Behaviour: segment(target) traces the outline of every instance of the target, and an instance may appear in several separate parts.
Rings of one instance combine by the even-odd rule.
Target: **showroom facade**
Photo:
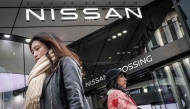
[[[33,57],[28,48],[28,43],[25,39],[30,39],[34,34],[30,33],[28,30],[34,31],[35,29],[44,28],[53,32],[55,32],[62,36],[62,34],[58,32],[65,29],[72,32],[78,30],[78,34],[82,37],[74,40],[71,40],[67,35],[65,43],[79,55],[84,64],[83,68],[86,72],[86,76],[83,80],[83,86],[91,108],[96,109],[102,108],[101,103],[103,99],[103,91],[105,88],[105,73],[108,69],[115,68],[120,68],[127,73],[128,87],[129,92],[133,97],[139,106],[145,106],[141,108],[162,109],[181,109],[190,107],[189,95],[190,95],[189,81],[190,67],[189,57],[190,49],[189,30],[190,22],[188,18],[190,18],[188,3],[190,4],[188,0],[179,1],[171,0],[162,0],[158,1],[151,1],[141,6],[142,18],[138,18],[134,15],[131,15],[131,18],[126,20],[126,14],[123,10],[123,2],[117,5],[118,10],[117,12],[124,18],[120,19],[118,14],[114,20],[110,22],[111,18],[106,22],[105,17],[109,10],[110,6],[102,7],[105,11],[98,11],[100,14],[105,13],[104,17],[97,20],[96,19],[84,21],[84,16],[80,17],[75,21],[66,21],[65,24],[59,24],[64,22],[59,14],[60,9],[55,9],[55,20],[52,21],[51,11],[45,11],[49,17],[45,13],[46,19],[41,21],[35,17],[30,13],[31,20],[28,23],[25,15],[22,19],[18,14],[18,20],[24,20],[20,28],[21,24],[15,22],[15,28],[7,32],[10,27],[2,26],[1,28],[0,49],[1,55],[0,66],[0,80],[3,80],[0,83],[0,95],[2,99],[0,99],[0,105],[2,109],[6,108],[21,109],[24,103],[24,97],[27,85],[27,77],[34,64]],[[35,8],[35,3],[29,3],[29,7]],[[26,2],[24,6],[18,10],[23,11],[27,6]],[[7,38],[3,35],[11,33],[11,37]],[[72,7],[72,4],[65,3],[66,7]],[[39,16],[41,11],[33,9]],[[34,21],[40,23],[33,25],[33,19],[37,19]],[[87,23],[84,25],[79,23],[82,18],[82,23]],[[46,4],[43,4],[43,7],[50,6]],[[31,36],[26,36],[28,31]],[[53,24],[52,26],[46,27],[49,24]],[[79,30],[77,29],[84,27],[84,29]],[[135,3],[133,7],[138,7]],[[47,24],[48,19],[51,22]],[[81,8],[79,5],[76,9]],[[92,24],[92,22],[97,23],[99,24]],[[92,25],[92,29],[88,30],[89,29]],[[58,18],[60,21],[56,22]],[[113,7],[114,0],[112,4]]]

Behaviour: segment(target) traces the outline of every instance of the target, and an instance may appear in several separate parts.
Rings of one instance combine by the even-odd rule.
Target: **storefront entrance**
[[[188,57],[183,59],[163,66],[152,70],[147,69],[142,72],[138,72],[135,76],[128,75],[128,82],[127,93],[129,93],[133,98],[140,108],[145,109],[189,109],[190,107],[190,90],[189,86],[190,70],[190,57]],[[90,96],[87,97],[90,105],[91,105],[91,108],[96,109],[101,109],[102,107],[102,101],[104,100],[104,96],[103,96],[105,88],[103,88],[93,92]]]
[[[128,90],[131,95],[135,100],[139,106],[143,105],[142,106],[143,109],[149,109],[147,108],[154,109],[189,109],[190,107],[190,100],[189,96],[190,92],[189,84],[190,70],[190,59],[189,57],[176,62],[172,63],[156,69],[152,71],[130,78],[129,77],[128,84]]]

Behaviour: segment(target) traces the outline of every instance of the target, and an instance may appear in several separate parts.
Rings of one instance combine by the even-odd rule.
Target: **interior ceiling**
[[[117,65],[142,54],[143,54],[144,49],[147,44],[151,39],[155,32],[157,28],[159,28],[165,18],[166,14],[172,11],[172,2],[169,0],[160,0],[158,1],[152,2],[152,3],[146,6],[141,8],[143,17],[142,19],[139,19],[134,16],[131,16],[131,18],[127,20],[125,18],[122,20],[118,20],[93,33],[92,33],[81,39],[69,45],[70,48],[74,48],[82,60],[88,76],[104,72],[112,68],[117,67]],[[117,38],[115,39],[112,38],[113,35],[117,35]],[[126,35],[121,32],[125,31],[123,30],[127,30],[127,31]],[[122,33],[122,35],[121,37],[116,34],[121,33]],[[130,54],[126,53],[130,51]],[[134,48],[137,46],[139,48]]]

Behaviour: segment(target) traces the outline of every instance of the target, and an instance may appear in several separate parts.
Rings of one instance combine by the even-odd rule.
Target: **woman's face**
[[[120,74],[119,75],[116,79],[116,81],[121,87],[125,89],[127,86],[127,80],[122,73]]]
[[[32,42],[31,47],[31,51],[34,57],[35,61],[36,62],[49,51],[48,47],[43,43],[40,41],[36,40]]]

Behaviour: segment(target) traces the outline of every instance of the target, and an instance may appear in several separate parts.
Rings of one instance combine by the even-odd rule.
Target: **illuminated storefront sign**
[[[125,72],[129,71],[127,70],[132,70],[136,68],[144,65],[153,61],[153,59],[151,55],[148,55],[143,58],[141,58],[130,63],[128,63],[125,65],[124,65],[120,68],[118,69],[121,69]],[[84,88],[87,89],[91,89],[93,87],[102,86],[100,85],[105,84],[105,76],[106,78],[105,74],[100,74],[98,75],[94,76],[96,77],[92,77],[87,80],[85,80],[85,82],[83,84]]]
[[[105,81],[105,77],[107,77],[105,75],[101,75],[101,76],[94,78],[89,81],[88,80],[85,84],[86,87],[91,87],[89,86],[95,85],[101,82],[101,81]]]
[[[125,72],[129,71],[127,70],[132,70],[145,64],[148,63],[152,62],[153,60],[151,55],[149,55],[147,56],[142,59],[137,60],[130,63],[126,65],[125,64],[122,68],[118,68],[124,71]]]
[[[77,9],[75,8],[64,8],[60,10],[60,14],[63,16],[61,18],[63,21],[68,20],[77,20],[78,18],[78,14],[76,12]],[[96,20],[100,19],[101,16],[100,15],[98,12],[98,8],[85,8],[84,7],[83,12],[85,16],[84,19],[87,20]],[[26,20],[29,21],[30,21],[30,14],[34,16],[38,19],[42,21],[46,20],[45,19],[45,16],[44,9],[40,9],[41,15],[36,14],[32,9],[26,9]],[[138,18],[142,18],[142,14],[141,13],[140,8],[137,8],[136,10],[137,12],[134,11],[129,8],[124,8],[125,14],[126,14],[126,18],[128,19],[130,18],[130,14],[132,14]],[[115,18],[122,19],[122,17],[114,8],[110,8],[105,17],[105,21],[106,20],[110,18]],[[53,22],[55,20],[55,16],[54,9],[50,9],[51,13],[51,18]],[[115,14],[112,14],[113,13]]]
[[[124,67],[118,68],[121,69],[125,72],[129,71],[127,70],[132,70],[136,68],[144,65],[153,61],[153,59],[151,55],[149,55],[141,59],[139,59],[127,64],[127,65],[122,66]],[[105,76],[106,78],[105,74],[101,74],[103,75],[99,75],[94,78],[93,77],[87,80],[86,79],[84,86],[85,84],[85,88],[86,88],[98,85],[103,83],[104,81],[105,83]]]

